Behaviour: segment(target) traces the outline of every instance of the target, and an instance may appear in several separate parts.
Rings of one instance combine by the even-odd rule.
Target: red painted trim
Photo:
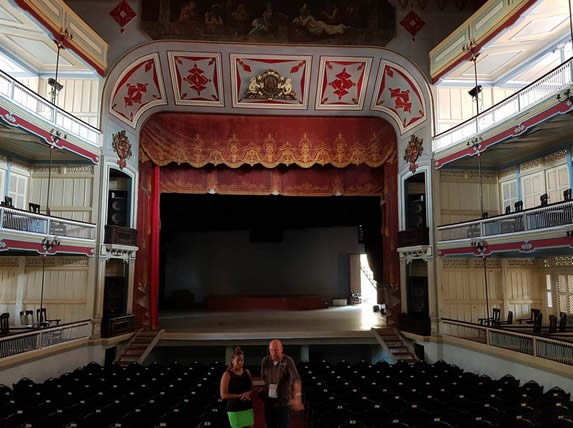
[[[65,149],[88,159],[95,164],[99,164],[99,156],[68,141],[62,138],[55,139],[51,133],[43,129],[20,117],[13,114],[0,106],[0,120],[11,126],[21,128],[43,139],[50,145],[60,149]]]
[[[30,7],[28,3],[22,0],[15,0],[15,3],[22,9],[30,14],[46,28],[53,36],[55,40],[61,41],[63,46],[73,51],[96,70],[96,71],[100,76],[105,77],[105,70],[85,53],[81,51],[78,47],[69,43],[68,39],[63,39],[60,33],[62,29],[53,27],[52,23],[43,18],[36,10]]]
[[[528,0],[522,7],[518,9],[498,28],[476,45],[475,50],[477,53],[485,45],[500,34],[504,30],[508,28],[514,24],[524,12],[537,2],[537,0]],[[436,84],[443,76],[462,63],[467,61],[471,56],[471,52],[466,52],[443,70],[436,75],[432,77],[432,84]]]
[[[565,236],[561,237],[533,240],[527,240],[496,244],[486,246],[483,254],[478,252],[475,247],[469,246],[464,247],[440,250],[438,252],[438,256],[470,255],[479,256],[485,255],[488,256],[497,253],[512,251],[518,251],[525,254],[533,252],[540,249],[569,247],[573,248],[573,236]]]
[[[150,218],[151,227],[150,246],[150,287],[149,300],[150,328],[153,329],[157,328],[158,322],[158,300],[159,288],[160,268],[159,264],[160,254],[159,248],[160,238],[160,166],[154,164],[151,179]]]
[[[511,137],[518,136],[522,134],[532,127],[537,125],[545,121],[554,116],[568,112],[572,107],[568,101],[564,101],[551,107],[551,108],[540,113],[519,124],[515,127],[509,128],[489,138],[478,145],[479,152],[483,152],[489,147],[501,142],[506,139]],[[476,154],[474,147],[470,146],[436,161],[435,164],[438,169],[447,164],[465,157],[472,156]]]
[[[46,251],[41,242],[30,242],[7,239],[0,239],[0,251],[17,250],[34,251],[41,255],[70,254],[80,254],[88,256],[94,256],[95,252],[94,247],[79,246],[71,245],[60,245],[54,248],[50,251]]]

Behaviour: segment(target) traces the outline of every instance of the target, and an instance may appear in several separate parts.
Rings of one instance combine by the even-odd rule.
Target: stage
[[[159,312],[159,328],[165,330],[161,335],[161,343],[192,342],[196,344],[215,344],[219,345],[234,344],[238,342],[249,344],[258,344],[266,342],[271,338],[279,338],[285,343],[301,344],[340,343],[350,344],[354,343],[373,344],[378,342],[372,329],[386,328],[385,317],[379,312],[374,312],[373,305],[365,303],[353,305],[330,307],[325,309],[295,310],[217,311]]]

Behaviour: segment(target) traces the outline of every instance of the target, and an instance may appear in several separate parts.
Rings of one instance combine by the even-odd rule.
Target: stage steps
[[[160,337],[164,330],[148,330],[142,329],[137,331],[133,337],[116,360],[115,363],[122,366],[126,366],[134,362],[142,364],[159,340]]]
[[[386,328],[373,329],[378,341],[385,350],[388,356],[393,361],[388,361],[392,363],[400,361],[411,363],[415,363],[418,359],[405,342],[403,338],[395,328],[388,327]]]

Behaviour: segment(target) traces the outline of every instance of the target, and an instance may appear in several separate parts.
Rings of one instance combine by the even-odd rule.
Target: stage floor
[[[196,311],[192,312],[169,312],[163,311],[159,313],[159,328],[165,330],[161,337],[162,340],[170,340],[222,341],[239,339],[256,341],[277,338],[295,341],[311,340],[315,343],[317,341],[340,340],[370,343],[376,340],[372,330],[386,327],[385,317],[378,312],[374,312],[371,303],[354,305],[331,307],[324,309],[291,311],[268,310],[225,312]]]

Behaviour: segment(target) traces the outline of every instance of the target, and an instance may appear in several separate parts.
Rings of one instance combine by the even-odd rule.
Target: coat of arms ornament
[[[423,151],[423,139],[419,138],[412,134],[405,150],[404,157],[405,161],[409,162],[409,170],[414,174],[418,166],[416,162],[421,155]]]
[[[113,141],[112,142],[112,147],[119,157],[117,163],[121,169],[126,168],[126,160],[132,157],[131,145],[124,129],[118,133],[112,134]]]
[[[279,73],[273,70],[269,70],[251,78],[249,85],[244,98],[249,99],[274,100],[296,100],[296,93],[293,89],[291,79],[280,75]]]

